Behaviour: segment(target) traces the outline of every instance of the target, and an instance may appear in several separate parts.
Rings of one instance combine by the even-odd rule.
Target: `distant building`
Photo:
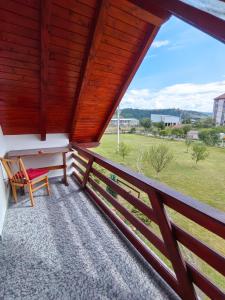
[[[174,126],[180,124],[180,118],[176,116],[168,115],[151,114],[151,119],[152,123],[155,123],[162,122],[166,125],[164,126]]]
[[[221,125],[225,125],[225,93],[221,95],[214,99],[213,115],[215,124],[218,126]]]
[[[139,125],[139,120],[134,118],[120,118],[120,126],[123,127],[135,127]],[[116,118],[112,118],[109,124],[109,126],[115,127],[116,126],[117,126],[118,119]]]
[[[191,131],[187,132],[187,138],[194,140],[198,140],[199,139],[198,132],[199,131],[193,130],[189,130]]]

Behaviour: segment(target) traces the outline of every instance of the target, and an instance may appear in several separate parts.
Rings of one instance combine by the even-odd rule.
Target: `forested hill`
[[[141,120],[139,119],[146,118],[150,118],[151,114],[155,114],[168,115],[178,116],[184,119],[190,118],[193,119],[205,118],[211,116],[213,115],[211,113],[207,113],[188,110],[172,109],[154,109],[150,110],[142,109],[138,109],[126,108],[121,110],[121,116],[125,118],[135,118]]]

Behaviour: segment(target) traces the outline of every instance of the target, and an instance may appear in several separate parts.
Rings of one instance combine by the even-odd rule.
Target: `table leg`
[[[64,165],[63,172],[63,180],[62,180],[65,185],[68,186],[69,184],[68,185],[67,174],[67,170],[66,157],[66,153],[62,153],[63,157],[63,167]]]

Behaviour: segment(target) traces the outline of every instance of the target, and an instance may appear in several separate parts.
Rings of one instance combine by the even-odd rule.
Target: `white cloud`
[[[170,43],[169,40],[157,40],[159,41],[155,41],[152,43],[152,47],[155,48],[159,48],[165,46],[166,46]]]
[[[225,92],[225,80],[221,81],[203,84],[188,83],[171,85],[161,89],[157,91],[152,91],[148,89],[132,89],[127,91],[122,100],[121,107],[126,108],[128,107],[133,108],[156,109],[169,108],[176,108],[192,110],[200,111],[205,112],[212,112],[213,106],[213,99],[219,95]]]

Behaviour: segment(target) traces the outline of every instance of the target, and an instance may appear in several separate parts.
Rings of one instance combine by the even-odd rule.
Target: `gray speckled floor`
[[[52,197],[46,196],[44,190],[38,191],[35,198],[36,204],[35,208],[30,207],[28,195],[21,197],[17,205],[11,204],[8,210],[3,235],[3,241],[0,245],[0,299],[127,299],[175,299],[174,295],[168,288],[145,263],[117,230],[99,211],[79,189],[73,180],[69,178],[70,186],[67,188],[56,180],[51,183]]]

